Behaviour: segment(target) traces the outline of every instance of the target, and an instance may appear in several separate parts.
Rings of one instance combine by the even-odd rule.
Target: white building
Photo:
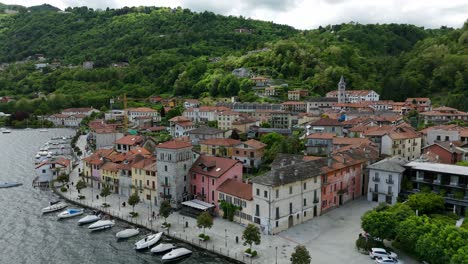
[[[128,108],[127,111],[128,119],[130,122],[134,122],[135,119],[141,117],[151,117],[153,122],[159,122],[161,119],[159,114],[158,111],[148,107],[140,107],[138,108]]]
[[[71,174],[71,161],[62,157],[56,159],[46,160],[39,164],[35,168],[36,182],[49,182],[56,179],[58,175],[65,174]]]
[[[367,196],[367,200],[382,203],[380,202],[385,202],[389,204],[394,204],[397,202],[397,198],[400,191],[403,174],[405,170],[403,166],[406,160],[398,156],[394,157],[385,159],[368,166],[369,172],[368,192]]]
[[[51,122],[56,126],[69,127],[78,127],[83,119],[87,116],[83,114],[69,114],[71,115],[65,114],[55,114],[48,117],[47,120]]]
[[[64,109],[61,113],[65,115],[82,115],[89,116],[93,113],[95,112],[99,112],[99,111],[91,107],[87,107],[89,108],[72,108]]]
[[[293,161],[283,161],[280,167],[274,168],[269,172],[263,175],[253,178],[253,202],[254,206],[253,210],[253,222],[259,225],[263,233],[273,235],[320,215],[321,211],[320,201],[321,195],[321,161],[311,161],[296,163]]]

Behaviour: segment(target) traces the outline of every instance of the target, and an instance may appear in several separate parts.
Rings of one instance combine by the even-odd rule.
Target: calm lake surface
[[[161,256],[153,255],[149,252],[137,252],[133,249],[133,245],[145,232],[134,238],[122,242],[115,240],[115,233],[127,227],[125,223],[118,222],[112,229],[94,233],[90,233],[85,226],[78,226],[77,221],[80,217],[58,221],[55,213],[41,215],[41,208],[48,206],[49,201],[58,199],[51,191],[45,191],[33,188],[32,183],[34,177],[34,157],[37,152],[52,137],[73,135],[75,131],[64,129],[49,129],[49,131],[41,133],[37,130],[12,130],[12,134],[0,134],[0,181],[14,181],[24,183],[21,187],[0,189],[0,264],[22,264],[57,263],[84,264],[88,263],[111,264],[121,263],[126,264],[153,263],[161,263]],[[193,251],[192,256],[179,262],[184,264],[199,263],[231,263],[212,254],[193,248],[188,245],[181,245]]]

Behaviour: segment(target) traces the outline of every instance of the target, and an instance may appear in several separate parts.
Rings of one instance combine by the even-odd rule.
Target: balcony
[[[171,199],[172,197],[173,196],[169,194],[165,194],[161,192],[160,195],[161,198],[166,199]]]
[[[441,181],[436,179],[436,180],[433,181],[434,184],[436,184],[440,185],[441,183]]]
[[[380,182],[380,178],[378,177],[372,177],[372,180],[375,182]]]
[[[393,196],[393,192],[387,192],[387,194],[385,195],[389,196]]]
[[[457,182],[450,182],[449,185],[451,186],[458,187],[459,183]]]
[[[392,179],[386,179],[386,183],[389,184],[394,184],[394,180]]]
[[[314,204],[318,204],[319,202],[319,200],[316,196],[313,201]]]
[[[164,188],[170,188],[171,186],[171,185],[167,183],[163,183],[160,185]]]

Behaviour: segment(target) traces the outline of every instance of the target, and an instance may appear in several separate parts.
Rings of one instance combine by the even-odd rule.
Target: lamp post
[[[120,210],[120,196],[118,193],[118,200],[119,212]]]
[[[278,248],[276,245],[275,250],[275,263],[277,264],[278,263],[277,258],[277,252]]]
[[[225,229],[225,246],[227,249],[227,229]]]
[[[183,230],[185,233],[185,216],[183,216]]]

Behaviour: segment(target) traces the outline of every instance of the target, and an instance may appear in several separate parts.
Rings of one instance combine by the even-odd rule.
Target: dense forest
[[[399,24],[365,25],[354,23],[327,26],[312,30],[300,31],[288,26],[238,17],[216,15],[210,12],[197,13],[181,8],[138,7],[117,9],[95,10],[84,7],[72,8],[60,11],[46,5],[25,9],[15,6],[16,14],[7,14],[5,5],[0,4],[0,63],[7,63],[0,67],[0,96],[8,95],[20,99],[13,103],[0,105],[0,111],[9,112],[20,110],[28,112],[49,113],[64,107],[92,105],[97,108],[107,104],[109,98],[125,93],[134,98],[145,98],[149,96],[163,94],[189,97],[238,95],[244,101],[259,100],[253,94],[249,78],[237,78],[231,73],[234,68],[247,67],[253,74],[270,76],[279,83],[288,83],[288,89],[303,88],[318,96],[334,89],[341,75],[344,75],[350,89],[373,89],[382,95],[382,99],[402,100],[412,96],[429,96],[437,103],[468,110],[468,22],[460,29],[445,28],[431,29]],[[38,70],[34,65],[40,62],[26,59],[37,54],[43,54],[49,66]],[[85,60],[94,62],[94,69],[85,69],[81,66]],[[126,67],[110,67],[114,63],[125,63]],[[248,33],[236,33],[238,28],[248,29]]]

